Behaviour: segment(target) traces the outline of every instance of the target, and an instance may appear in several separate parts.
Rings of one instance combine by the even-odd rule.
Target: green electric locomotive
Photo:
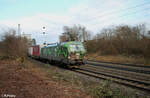
[[[84,57],[86,53],[86,51],[83,44],[81,43],[83,42],[70,41],[72,42],[66,42],[60,43],[50,44],[42,48],[41,49],[40,58],[43,59],[48,60],[50,62],[57,62],[69,65],[79,65],[84,64]]]

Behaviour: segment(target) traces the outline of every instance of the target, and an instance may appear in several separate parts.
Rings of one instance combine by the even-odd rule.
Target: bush
[[[16,36],[15,34],[15,30],[11,30],[7,32],[6,31],[5,35],[0,43],[0,48],[1,46],[0,50],[0,54],[2,54],[2,56],[9,58],[14,58],[14,59],[22,57],[20,58],[22,58],[26,57],[28,45],[28,41],[27,38],[22,37],[20,36]]]
[[[120,91],[115,90],[110,87],[111,81],[106,81],[103,83],[98,86],[97,86],[93,89],[92,90],[92,94],[94,98],[120,98],[121,96],[121,95]]]
[[[142,56],[146,58],[150,58],[150,40],[149,33],[146,33],[146,30],[145,25],[139,25],[131,27],[132,26],[125,25],[121,25],[116,27],[108,28],[104,29],[91,40],[87,41],[86,44],[88,52],[89,53],[101,53],[103,55],[123,55],[130,56],[128,55]]]

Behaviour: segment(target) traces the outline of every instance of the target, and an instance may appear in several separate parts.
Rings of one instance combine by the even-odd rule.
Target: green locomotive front
[[[72,42],[65,42],[57,44],[51,44],[47,46],[42,48],[41,51],[40,58],[43,59],[47,60],[51,62],[58,62],[71,65],[82,64],[84,63],[84,57],[86,53],[86,51],[83,44],[81,43],[83,42],[70,41]]]
[[[63,61],[64,63],[71,64],[83,64],[84,62],[84,57],[86,52],[84,47],[82,43],[80,42],[69,42],[65,43],[63,43],[62,42],[61,47],[65,49],[61,49],[66,53],[67,53],[67,55]]]

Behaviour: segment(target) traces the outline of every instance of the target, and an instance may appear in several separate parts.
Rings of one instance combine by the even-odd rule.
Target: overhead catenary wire
[[[93,23],[90,24],[95,26],[99,24],[98,22],[104,23],[105,22],[109,22],[107,21],[111,22],[110,21],[115,21],[121,19],[123,17],[125,17],[131,15],[135,15],[137,13],[147,11],[149,8],[150,10],[150,7],[146,8],[145,8],[139,11],[140,10],[129,13],[125,13],[124,15],[116,16],[114,17],[116,18],[112,18],[112,17],[100,20],[95,23],[91,24]],[[110,19],[111,19],[112,20],[110,20]]]
[[[88,19],[87,23],[88,22],[95,20],[97,19],[95,18],[104,18],[105,16],[109,16],[119,12],[126,11],[132,9],[133,9],[144,6],[150,4],[150,2],[145,2],[141,4],[140,4],[130,7],[123,9],[119,10],[115,11],[117,10],[111,12],[100,15],[99,15],[95,17],[93,17],[89,19]]]
[[[135,11],[131,13],[129,13],[124,15],[121,15],[119,17],[117,16],[115,18],[108,19],[107,20],[105,19],[105,20],[100,20],[93,24],[90,24],[90,27],[93,26],[92,28],[94,28],[97,29],[96,31],[100,31],[100,29],[97,29],[97,26],[99,26],[100,25],[100,28],[102,26],[103,29],[105,26],[112,26],[116,24],[112,24],[118,20],[122,20],[123,17],[126,17],[130,15],[135,15],[136,13],[138,13],[142,11],[143,12],[147,11],[149,9],[150,10],[149,6],[149,7],[141,10],[140,11],[138,10],[138,11]],[[150,14],[147,13],[147,14],[141,14],[145,16],[150,16]],[[142,21],[140,22],[141,23],[141,22],[143,23]],[[131,17],[129,17],[131,19]],[[101,26],[100,24],[102,24]],[[106,23],[109,22],[109,23]],[[123,23],[123,22],[121,24]],[[142,16],[143,17],[143,16]],[[129,19],[128,19],[129,20]],[[83,24],[84,25],[84,24]],[[95,27],[96,27],[96,28]]]
[[[143,10],[133,12],[124,14],[125,15],[121,15],[111,19],[112,21],[116,21],[117,18],[117,20],[123,18],[121,17],[125,17],[131,15],[135,15],[136,13],[140,13],[142,11],[143,11],[143,12],[148,10],[149,9],[150,9],[150,8],[145,8],[146,9],[141,9]],[[106,19],[109,21],[111,20]],[[104,20],[103,20],[103,21],[107,22]],[[102,21],[101,19],[100,21]],[[118,19],[118,17],[119,17],[119,18]]]

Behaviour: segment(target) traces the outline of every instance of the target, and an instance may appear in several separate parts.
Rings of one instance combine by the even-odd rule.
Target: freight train
[[[82,42],[70,41],[72,42],[67,42],[57,43],[45,45],[38,45],[32,46],[28,48],[28,55],[33,58],[47,61],[51,63],[57,62],[63,64],[72,66],[73,65],[83,65],[84,63],[84,59],[86,52],[86,51]]]

